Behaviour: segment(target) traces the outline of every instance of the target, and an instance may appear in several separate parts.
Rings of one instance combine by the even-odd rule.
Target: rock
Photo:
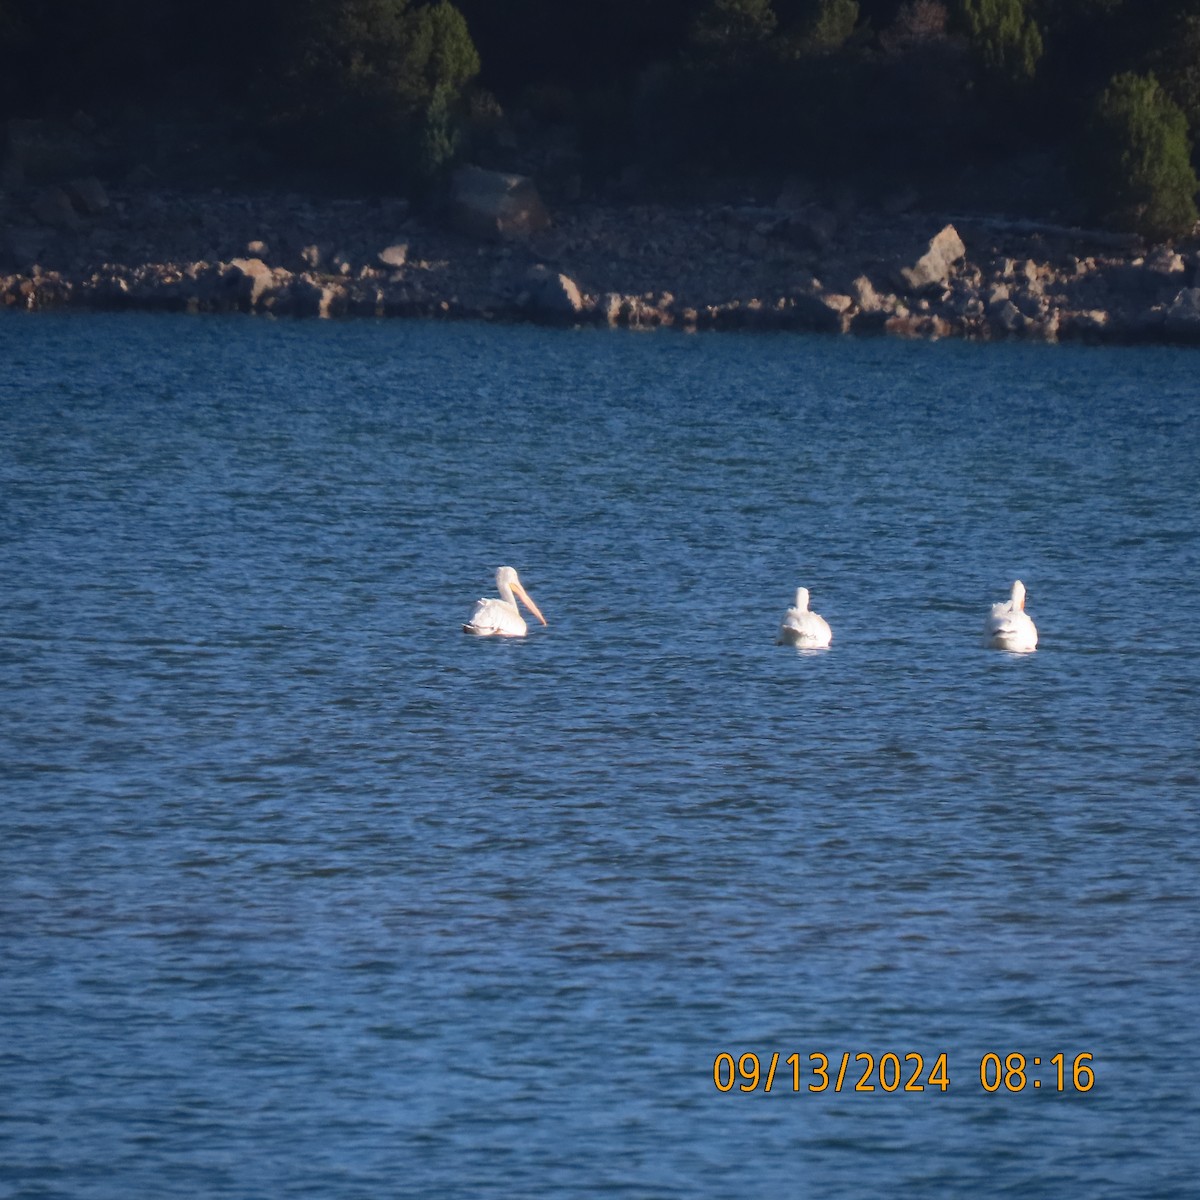
[[[452,179],[449,205],[452,225],[460,232],[473,236],[501,240],[523,238],[550,227],[550,220],[533,181],[525,176],[485,170],[469,166],[457,169]]]
[[[1081,339],[1087,341],[1095,341],[1102,338],[1109,323],[1109,313],[1101,309],[1068,311],[1061,313],[1059,319],[1059,340]]]
[[[883,310],[884,304],[869,278],[863,274],[854,279],[851,285],[851,295],[860,313],[875,313]]]
[[[248,242],[245,249],[247,257],[256,258],[263,260],[268,259],[270,252],[269,247],[267,243],[259,239],[255,239]]]
[[[52,228],[74,232],[78,232],[82,227],[82,223],[67,194],[61,187],[49,187],[40,190],[36,193],[30,205],[30,210],[39,221]]]
[[[790,323],[799,328],[816,332],[842,332],[848,323],[845,314],[848,309],[841,309],[829,303],[829,296],[821,293],[800,294],[792,296],[791,319]],[[838,297],[838,300],[848,300],[848,297]]]
[[[578,286],[566,275],[553,272],[544,266],[531,267],[524,277],[524,289],[528,299],[527,306],[539,315],[553,319],[569,319],[578,315],[583,307],[582,299]]]
[[[949,280],[953,264],[966,255],[965,247],[954,226],[948,224],[930,240],[926,250],[911,267],[902,267],[897,271],[898,283],[911,293],[916,293],[929,286],[944,286]]]
[[[378,259],[383,265],[395,268],[401,268],[406,265],[409,247],[407,242],[397,242],[386,247],[377,254]]]
[[[837,234],[838,224],[836,216],[831,212],[817,205],[809,205],[789,215],[787,220],[786,231],[789,240],[802,247],[823,252],[831,246]]]
[[[625,297],[620,311],[624,324],[631,328],[640,329],[647,329],[671,325],[674,321],[673,297],[668,293],[663,293],[656,299],[652,292],[639,296]]]
[[[101,182],[94,175],[71,180],[66,186],[66,192],[74,208],[81,214],[91,216],[102,214],[110,208],[110,202],[107,193]]]
[[[1167,305],[1152,304],[1147,307],[1139,307],[1128,309],[1111,315],[1109,329],[1121,340],[1131,342],[1150,342],[1159,340],[1166,329]]]
[[[319,303],[318,316],[324,318],[344,316],[348,310],[349,304],[349,293],[343,284],[333,283],[323,286]]]
[[[1037,320],[1032,322],[1029,328],[1031,334],[1034,338],[1048,342],[1057,342],[1061,321],[1057,311],[1050,311]]]
[[[1008,298],[1000,301],[989,309],[989,314],[994,325],[1000,330],[1010,335],[1019,334],[1025,330],[1028,320]]]
[[[925,338],[934,339],[950,335],[954,331],[949,323],[942,318],[930,315],[918,316],[899,311],[884,322],[884,332],[892,336],[908,338]]]
[[[220,306],[220,301],[226,299],[227,289],[222,267],[207,261],[199,261],[191,264],[185,269],[184,276],[189,298],[189,306],[201,311],[210,311]]]
[[[1144,260],[1108,265],[1102,275],[1110,290],[1125,305],[1152,305],[1160,300],[1166,302],[1178,289],[1182,281],[1166,273],[1149,268]]]
[[[1023,315],[1031,319],[1041,319],[1046,313],[1048,305],[1040,290],[1036,292],[1025,291],[1018,294],[1013,302]]]
[[[1163,246],[1157,248],[1146,257],[1145,264],[1147,269],[1163,275],[1171,275],[1183,273],[1186,269],[1183,257],[1169,247]]]
[[[849,331],[857,335],[879,335],[886,332],[888,322],[896,314],[880,308],[875,310],[867,311],[860,311],[852,317],[849,326]]]
[[[275,288],[276,281],[274,273],[270,267],[259,258],[236,258],[231,260],[223,276],[223,281],[227,287],[243,299],[246,305],[252,309],[258,307],[266,295]]]
[[[1006,285],[998,282],[992,284],[989,288],[985,299],[987,307],[990,311],[1011,298],[1010,288]]]
[[[44,256],[48,240],[54,236],[42,228],[19,226],[11,226],[0,233],[0,265],[6,265],[21,271],[28,271]]]
[[[292,275],[288,273],[275,272],[272,282],[278,285],[275,291],[264,294],[261,307],[277,315],[318,317],[324,319],[344,315],[348,310],[350,296],[345,285],[339,282],[328,282],[311,274]]]
[[[1187,340],[1200,340],[1200,287],[1181,289],[1167,310],[1165,317],[1165,327],[1173,336]]]

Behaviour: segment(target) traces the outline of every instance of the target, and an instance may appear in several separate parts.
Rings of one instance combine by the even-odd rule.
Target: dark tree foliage
[[[719,53],[736,53],[768,40],[776,31],[776,17],[769,0],[709,0],[692,25],[690,39],[695,46]]]
[[[686,40],[690,25],[700,5],[694,0],[607,0],[603,3],[580,3],[576,0],[459,0],[482,59],[482,82],[505,101],[516,101],[525,88],[549,85],[575,89],[602,89],[616,82],[635,77],[649,64],[675,56]]]
[[[1174,14],[1163,39],[1146,56],[1147,65],[1153,71],[1167,93],[1183,112],[1188,123],[1195,159],[1200,132],[1200,11]]]
[[[1175,162],[1181,119],[1192,147],[1200,134],[1200,0],[602,0],[240,0],[103,0],[0,0],[0,118],[143,112],[148,122],[201,116],[229,146],[238,137],[248,148],[245,162],[316,168],[345,179],[397,186],[427,185],[470,146],[470,121],[507,112],[524,141],[551,122],[573,126],[583,150],[583,175],[599,185],[636,165],[644,178],[675,183],[726,172],[892,188],[912,180],[924,191],[968,167],[1003,172],[1003,160],[1034,148],[1064,154],[1081,141],[1114,77],[1154,73],[1179,116],[1164,117],[1158,100],[1123,101],[1145,116],[1140,129],[1166,129],[1158,153]],[[1094,153],[1130,165],[1114,140],[1093,137]]]
[[[466,85],[479,73],[479,59],[462,15],[446,0],[417,5],[404,0],[300,0],[287,34],[285,68],[265,84],[261,98],[278,141],[292,156],[316,166],[348,171],[358,178],[378,184],[427,184],[452,160],[459,141],[458,132]]]

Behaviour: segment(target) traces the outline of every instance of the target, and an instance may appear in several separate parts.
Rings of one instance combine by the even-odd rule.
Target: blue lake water
[[[0,1197],[105,1200],[139,1197],[537,1197],[1194,1196],[1200,1161],[1200,473],[1199,358],[1183,351],[563,331],[442,324],[49,315],[0,319]],[[459,627],[501,563],[512,564],[549,621],[520,642],[468,638]],[[983,616],[1019,576],[1042,641],[1020,657],[982,648]],[[804,654],[773,641],[798,584],[835,630],[831,650]],[[1018,1052],[1027,1067],[998,1080],[996,1062]]]

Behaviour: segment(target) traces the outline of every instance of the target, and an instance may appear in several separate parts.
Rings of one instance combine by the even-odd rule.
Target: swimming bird
[[[985,640],[990,647],[1017,652],[1027,652],[1035,649],[1039,637],[1033,621],[1024,610],[1026,591],[1024,584],[1017,579],[1013,584],[1009,600],[993,604],[985,623]]]
[[[800,648],[828,648],[832,639],[831,629],[823,617],[809,610],[809,593],[806,588],[800,587],[796,589],[794,606],[788,609],[781,625],[777,644],[790,644]]]
[[[500,598],[482,598],[478,600],[468,622],[462,626],[464,632],[480,636],[524,637],[527,631],[527,626],[517,607],[514,596],[520,599],[525,606],[544,626],[548,623],[519,580],[516,570],[509,566],[500,566],[495,576]]]

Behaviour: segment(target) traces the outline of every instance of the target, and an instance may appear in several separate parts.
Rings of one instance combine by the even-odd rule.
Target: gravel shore
[[[555,207],[549,227],[520,238],[491,239],[455,232],[448,221],[417,214],[403,200],[327,198],[286,193],[191,192],[147,186],[108,190],[93,179],[63,187],[10,193],[0,199],[0,307],[35,310],[66,306],[206,312],[240,311],[288,316],[419,316],[708,329],[747,328],[985,339],[1200,342],[1200,254],[1195,246],[1147,247],[1115,236],[986,216],[827,206],[817,202],[684,205],[572,203]]]

